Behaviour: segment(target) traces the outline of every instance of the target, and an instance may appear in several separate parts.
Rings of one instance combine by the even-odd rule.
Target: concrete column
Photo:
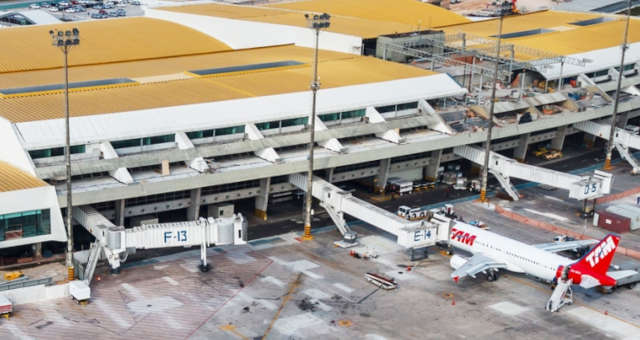
[[[627,111],[628,112],[618,113],[618,114],[616,118],[616,127],[624,129],[627,126],[629,118],[628,117],[629,112]]]
[[[33,245],[34,254],[34,258],[38,259],[42,257],[42,242],[41,244],[40,242]]]
[[[596,140],[596,136],[586,133],[584,133],[584,140],[586,147],[591,148],[595,145]]]
[[[530,137],[530,133],[527,133],[520,136],[518,145],[514,150],[514,158],[520,162],[525,162]]]
[[[334,174],[335,168],[330,168],[326,169],[326,180],[330,183],[334,182],[333,181]]]
[[[561,151],[563,148],[564,143],[566,135],[567,127],[568,126],[561,126],[557,128],[556,132],[556,136],[552,139],[551,143],[551,147],[552,149]]]
[[[260,179],[260,191],[255,199],[255,207],[254,214],[255,216],[264,220],[267,220],[267,207],[268,203],[269,193],[271,178],[264,178]]]
[[[115,221],[114,221],[117,226],[124,226],[125,214],[125,200],[123,199],[121,200],[116,200],[115,203]]]
[[[190,191],[190,195],[191,205],[188,207],[187,212],[187,220],[195,220],[199,218],[200,217],[201,195],[201,188],[196,188],[198,189],[193,189]]]
[[[387,183],[389,176],[390,169],[391,159],[387,158],[389,159],[384,159],[380,160],[379,172],[378,173],[374,180],[374,191],[377,193],[384,193]]]
[[[426,180],[433,181],[437,180],[437,171],[440,166],[443,150],[441,149],[439,150],[435,150],[431,152],[431,155],[429,165],[423,168],[423,178]]]

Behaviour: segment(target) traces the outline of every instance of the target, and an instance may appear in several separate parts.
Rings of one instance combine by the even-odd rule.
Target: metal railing
[[[33,279],[31,280],[26,277],[22,277],[15,280],[0,283],[0,291],[4,291],[21,288],[40,285],[52,285],[53,281],[52,277],[41,279]]]

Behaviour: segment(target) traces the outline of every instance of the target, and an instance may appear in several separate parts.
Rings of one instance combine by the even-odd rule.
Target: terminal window
[[[30,237],[51,234],[50,221],[50,209],[45,209],[43,210],[36,210],[5,214],[0,214],[0,241],[18,238]]]

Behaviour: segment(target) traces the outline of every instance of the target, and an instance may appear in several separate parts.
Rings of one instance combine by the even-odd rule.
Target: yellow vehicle
[[[557,150],[551,150],[546,154],[542,157],[547,160],[557,159],[563,157],[563,153]]]
[[[4,279],[7,281],[11,281],[19,278],[23,276],[23,273],[19,271],[16,271],[12,272],[8,272],[4,274]]]
[[[536,157],[543,157],[550,152],[549,151],[546,147],[545,147],[541,147],[533,152]]]

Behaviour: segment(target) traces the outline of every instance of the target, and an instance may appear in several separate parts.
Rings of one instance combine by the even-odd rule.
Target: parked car
[[[71,7],[64,9],[64,12],[69,13],[75,13],[78,11],[75,8]]]
[[[103,9],[111,9],[115,8],[115,5],[113,3],[107,2],[108,3],[104,3],[103,7],[105,8]]]
[[[58,7],[53,6],[49,8],[49,11],[52,12],[59,12],[60,10],[59,11]]]
[[[126,16],[126,10],[121,8],[120,8],[116,11],[118,16],[122,16],[122,17]]]
[[[140,6],[141,4],[141,2],[137,0],[132,1],[130,3],[131,5]]]
[[[109,11],[108,14],[109,17],[117,17],[118,15],[116,11]]]
[[[36,3],[29,5],[29,8],[32,9],[39,9],[42,7],[38,4],[34,4]]]
[[[44,2],[40,3],[40,6],[43,8],[50,8],[51,6],[51,4],[47,2]]]
[[[115,5],[118,7],[125,7],[127,6],[126,2],[120,1],[122,2],[119,2]]]

